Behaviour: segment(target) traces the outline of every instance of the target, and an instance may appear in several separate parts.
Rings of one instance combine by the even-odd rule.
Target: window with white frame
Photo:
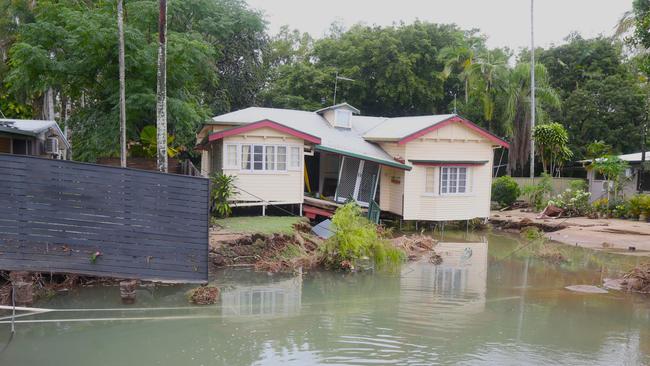
[[[225,145],[225,158],[224,167],[227,168],[238,168],[238,161],[239,163],[238,154],[238,146],[233,144],[227,144],[229,145]]]
[[[429,167],[431,168],[426,168],[425,192],[425,193],[430,194],[434,194],[434,183],[435,179],[434,176],[435,172],[435,168]]]
[[[229,169],[236,169],[244,171],[277,171],[298,170],[302,167],[301,156],[301,152],[302,146],[259,144],[224,144],[224,168]]]
[[[335,110],[335,126],[338,127],[350,128],[351,126],[351,122],[352,112],[349,110],[342,109],[339,109]]]
[[[441,195],[458,194],[463,194],[468,192],[468,167],[441,167],[440,174],[440,187],[439,191]]]
[[[296,146],[291,146],[290,149],[290,164],[289,168],[293,170],[299,170],[301,167],[301,151],[302,147]]]
[[[277,170],[282,170],[282,171],[286,170],[287,166],[287,147],[285,146],[278,146],[276,152],[277,150],[276,160],[277,158]]]

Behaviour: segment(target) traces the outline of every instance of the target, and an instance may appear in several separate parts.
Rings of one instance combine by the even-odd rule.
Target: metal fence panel
[[[74,273],[87,275],[172,282],[206,282],[208,274],[209,181],[204,178],[184,176],[147,171],[24,156],[0,154],[0,269],[61,273]]]

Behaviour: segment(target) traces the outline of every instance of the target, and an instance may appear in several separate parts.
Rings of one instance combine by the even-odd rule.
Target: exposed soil
[[[545,232],[544,236],[549,239],[566,244],[629,255],[644,256],[650,256],[650,223],[638,221],[614,219],[592,219],[585,217],[575,217],[554,219],[550,218],[536,219],[537,214],[519,210],[503,211],[494,211],[490,219],[491,224],[498,229],[517,232],[526,227],[534,226]]]

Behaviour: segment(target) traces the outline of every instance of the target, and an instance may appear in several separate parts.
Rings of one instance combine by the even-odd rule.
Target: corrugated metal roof
[[[642,152],[637,152],[639,153],[634,153],[622,155],[619,155],[619,158],[626,161],[631,162],[640,162],[642,159]],[[646,161],[650,161],[650,151],[649,151],[647,152],[646,153]]]
[[[271,108],[251,107],[211,118],[214,124],[230,124],[241,125],[268,119],[286,126],[321,138],[321,146],[336,150],[346,151],[353,154],[360,155],[386,162],[390,165],[397,164],[393,158],[376,144],[366,141],[363,136],[367,131],[378,126],[386,120],[386,118],[376,117],[352,116],[352,128],[350,129],[332,127],[327,120],[315,112]]]
[[[17,134],[32,136],[34,136],[50,129],[54,129],[55,131],[64,142],[69,149],[70,147],[69,143],[60,129],[56,121],[42,120],[12,119],[0,119],[0,131]]]
[[[633,153],[621,155],[617,156],[622,160],[630,162],[641,162],[642,160],[642,152],[636,152],[638,153]],[[580,160],[576,162],[583,163],[590,163],[594,160],[590,159],[586,159],[584,160]],[[650,161],[650,151],[649,151],[647,152],[646,153],[646,161]],[[595,159],[598,160],[600,159]]]
[[[395,141],[400,140],[410,135],[456,116],[455,114],[445,114],[443,115],[433,115],[406,117],[387,118],[384,123],[382,123],[365,133],[363,137],[368,140],[381,141]]]

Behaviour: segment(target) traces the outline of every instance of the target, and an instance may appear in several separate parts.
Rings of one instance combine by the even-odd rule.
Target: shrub
[[[609,200],[606,198],[602,198],[597,200],[592,203],[592,209],[596,212],[600,214],[607,215],[610,213],[609,206]]]
[[[236,195],[235,187],[234,186],[235,176],[227,175],[220,173],[212,173],[210,177],[211,181],[211,192],[210,196],[211,200],[211,211],[221,217],[227,217],[232,213],[232,209],[229,204],[229,200]]]
[[[570,187],[554,198],[548,201],[548,203],[563,209],[565,214],[572,216],[581,216],[589,214],[592,208],[589,202],[589,200],[591,193],[586,191],[586,185],[583,180],[571,182]]]
[[[377,226],[366,218],[356,203],[350,202],[337,209],[332,219],[333,225],[336,229],[335,233],[325,244],[323,261],[325,265],[337,268],[351,268],[360,261],[372,260],[377,267],[381,267],[385,265],[395,265],[401,263],[405,258],[404,252],[392,246],[387,240],[380,237],[377,230]]]
[[[629,217],[637,218],[642,215],[646,217],[650,216],[650,195],[646,194],[638,194],[629,199]]]
[[[512,177],[508,176],[503,176],[494,180],[492,184],[492,200],[496,201],[499,205],[504,206],[509,206],[514,203],[521,193],[520,189],[516,181]]]
[[[543,209],[545,207],[552,192],[552,179],[549,175],[544,173],[537,184],[525,186],[522,191],[526,197],[529,204],[533,208],[538,211]]]

